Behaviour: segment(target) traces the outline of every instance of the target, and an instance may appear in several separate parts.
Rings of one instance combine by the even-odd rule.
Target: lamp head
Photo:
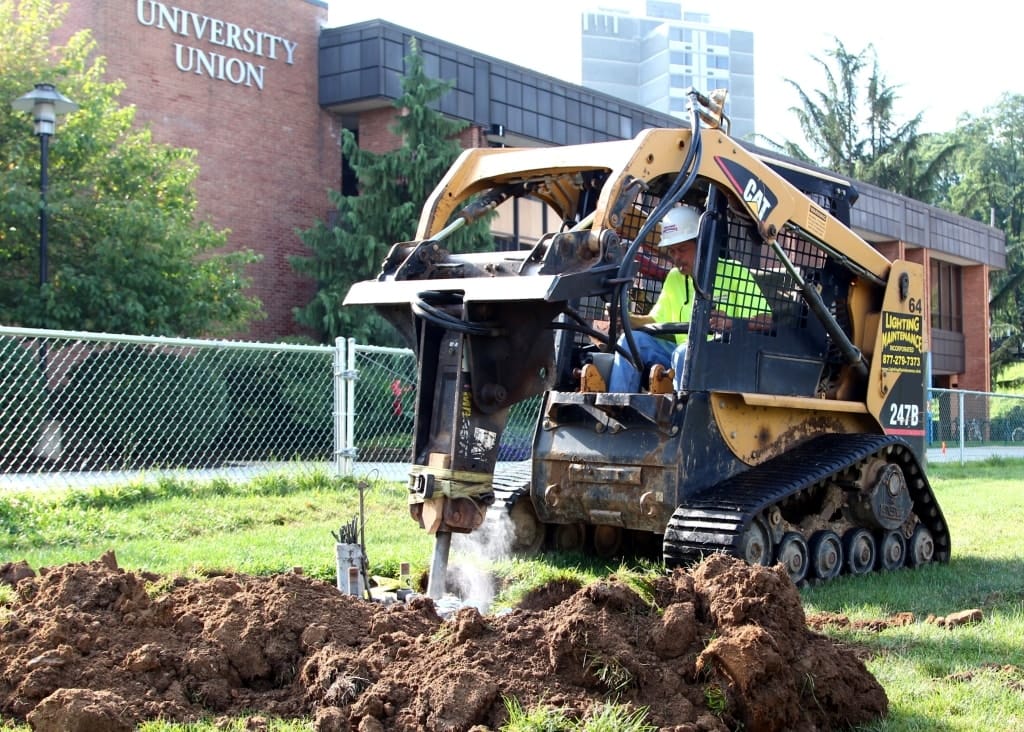
[[[57,115],[70,113],[80,109],[78,105],[57,91],[53,84],[45,83],[38,83],[35,88],[12,102],[12,108],[16,111],[24,112],[33,114],[34,122],[34,133],[39,136],[54,134]]]

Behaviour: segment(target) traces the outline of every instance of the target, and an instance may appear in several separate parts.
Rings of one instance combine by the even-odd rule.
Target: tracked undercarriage
[[[646,536],[614,526],[587,525],[582,522],[543,525],[530,502],[530,463],[505,464],[496,475],[495,500],[487,521],[508,521],[514,531],[507,546],[515,553],[530,555],[543,549],[585,551],[610,559],[626,546],[651,548],[659,543],[666,566],[685,566],[717,551],[733,555],[757,565],[783,564],[794,581],[827,581],[844,574],[855,575],[949,561],[950,537],[943,515],[915,455],[902,440],[876,435],[828,435],[809,441],[801,447],[692,496],[675,509],[662,536]]]
[[[664,534],[664,557],[671,566],[717,551],[734,554],[753,564],[783,564],[795,582],[807,579],[829,580],[841,575],[920,566],[932,561],[948,561],[951,550],[948,528],[926,478],[909,446],[901,440],[882,436],[856,435],[832,435],[814,439],[797,449],[698,494],[677,507]]]

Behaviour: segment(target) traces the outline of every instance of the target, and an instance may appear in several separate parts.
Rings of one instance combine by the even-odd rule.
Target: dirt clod
[[[853,652],[808,629],[797,591],[781,568],[752,567],[727,557],[711,557],[688,573],[679,570],[654,582],[652,607],[615,577],[577,590],[564,585],[533,597],[529,607],[490,617],[467,608],[442,621],[428,599],[386,606],[342,595],[333,585],[292,572],[267,578],[229,575],[206,580],[157,582],[167,593],[151,598],[142,576],[119,569],[112,552],[97,561],[56,567],[17,579],[17,599],[0,631],[0,712],[44,730],[130,729],[144,720],[192,721],[209,716],[245,717],[249,729],[262,729],[269,717],[311,717],[316,730],[446,730],[498,729],[507,719],[505,698],[515,698],[524,709],[552,705],[577,718],[608,700],[647,711],[650,722],[662,728],[710,732],[833,729],[874,720],[887,712],[886,694]]]
[[[36,732],[64,732],[70,730],[81,732],[130,732],[135,727],[117,711],[125,705],[125,701],[114,692],[102,690],[98,691],[76,688],[74,689],[59,689],[42,701],[27,716],[27,720]]]
[[[807,625],[816,630],[820,630],[831,627],[871,632],[881,632],[889,628],[910,626],[915,622],[915,615],[910,612],[901,612],[881,618],[875,618],[864,620],[853,620],[842,614],[827,612],[818,612],[807,617]]]
[[[981,623],[983,619],[983,610],[976,608],[955,612],[942,617],[929,616],[928,622],[951,629],[965,625],[971,625]]]
[[[6,584],[14,586],[23,579],[34,577],[35,573],[25,561],[2,563],[0,566],[0,584]]]

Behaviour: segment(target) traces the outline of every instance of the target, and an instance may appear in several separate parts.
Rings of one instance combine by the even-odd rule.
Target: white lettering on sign
[[[894,404],[890,404],[889,424],[914,427],[919,426],[920,422],[920,407],[916,404]]]
[[[197,75],[203,75],[220,80],[226,80],[237,85],[254,86],[263,90],[265,66],[257,66],[251,62],[213,52],[206,52],[197,48],[174,43],[176,67],[181,71],[186,72],[194,71]]]
[[[743,199],[750,207],[756,218],[760,221],[764,221],[773,205],[762,190],[758,186],[757,181],[751,178],[746,183],[743,193]]]
[[[159,0],[137,0],[136,17],[141,25],[167,31],[174,34],[271,61],[281,60],[290,65],[294,64],[294,58],[298,43],[274,34],[247,27],[165,4]],[[195,46],[174,42],[174,62],[179,71],[189,72],[238,85],[263,89],[266,66],[226,53],[204,50]]]

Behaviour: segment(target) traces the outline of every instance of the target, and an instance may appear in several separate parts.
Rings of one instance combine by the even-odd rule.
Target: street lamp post
[[[40,192],[39,215],[39,282],[42,311],[45,316],[47,309],[44,289],[48,280],[48,213],[47,209],[49,138],[55,133],[56,116],[73,112],[79,108],[77,104],[58,92],[53,84],[37,83],[33,90],[13,101],[12,108],[16,111],[33,114],[34,132],[40,139]],[[44,408],[44,421],[34,453],[45,459],[56,459],[61,453],[62,438],[60,424],[51,418],[47,370],[47,343],[43,338],[39,350],[40,366],[46,398]]]
[[[48,280],[48,219],[47,204],[49,139],[54,134],[57,115],[73,112],[80,108],[77,104],[58,92],[53,84],[39,82],[34,89],[12,102],[12,108],[17,111],[31,113],[34,120],[34,133],[40,138],[40,198],[39,221],[39,283],[41,293]]]

